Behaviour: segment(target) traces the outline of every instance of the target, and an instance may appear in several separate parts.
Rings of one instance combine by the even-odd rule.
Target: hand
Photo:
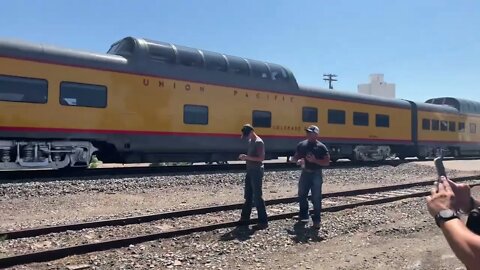
[[[455,201],[455,195],[447,180],[438,184],[438,192],[436,187],[431,190],[431,196],[427,196],[427,206],[430,214],[434,217],[438,214],[441,210],[452,209]]]
[[[306,157],[307,161],[308,161],[312,163],[314,163],[316,160],[315,156],[311,154],[308,154]]]
[[[245,161],[247,159],[247,155],[243,154],[240,154],[239,157],[240,160]]]
[[[298,160],[297,161],[297,165],[302,166],[306,165],[305,164],[305,160],[303,158]]]
[[[467,213],[471,210],[471,203],[470,199],[471,195],[470,186],[466,184],[458,184],[454,182],[449,179],[442,176],[442,180],[445,182],[448,182],[452,190],[455,195],[455,205],[454,203],[455,210],[461,210],[466,213]]]

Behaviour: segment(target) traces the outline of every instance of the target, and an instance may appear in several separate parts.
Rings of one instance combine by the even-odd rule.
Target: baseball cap
[[[243,125],[243,126],[241,130],[242,132],[247,131],[254,131],[254,129],[250,124],[247,124]]]
[[[319,134],[319,129],[318,127],[314,125],[310,125],[306,130],[308,132]]]

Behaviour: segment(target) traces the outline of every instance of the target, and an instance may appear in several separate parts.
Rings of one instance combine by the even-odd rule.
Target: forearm
[[[296,163],[301,157],[300,156],[297,152],[293,157],[290,158],[290,162]]]
[[[469,268],[467,269],[473,269],[480,264],[480,237],[471,232],[460,219],[454,219],[448,221],[441,225],[441,229],[451,248],[459,259]]]
[[[321,166],[329,166],[330,164],[330,158],[328,157],[326,157],[322,159],[316,159],[314,163],[315,163]]]
[[[264,157],[259,157],[247,156],[245,159],[249,161],[257,162],[261,162],[264,161]]]

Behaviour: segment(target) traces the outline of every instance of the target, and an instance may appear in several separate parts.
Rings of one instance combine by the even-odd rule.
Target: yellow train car
[[[240,140],[240,126],[250,122],[265,141],[268,159],[293,154],[296,144],[304,138],[306,125],[315,124],[321,128],[321,139],[330,148],[333,159],[377,160],[393,156],[414,156],[418,154],[416,113],[412,102],[299,86],[292,72],[279,65],[145,39],[128,37],[113,44],[107,54],[100,54],[69,50],[41,45],[0,40],[0,169],[20,169],[33,167],[60,168],[72,166],[86,166],[95,152],[104,162],[219,161],[233,160],[245,150],[245,142]],[[428,136],[421,132],[419,139],[426,142]],[[421,111],[421,117],[431,117]]]
[[[447,153],[455,157],[464,156],[478,156],[480,153],[480,131],[476,130],[480,123],[480,104],[476,102],[448,97],[427,100],[427,103],[418,105],[418,134],[419,156],[424,157],[431,156],[440,149],[446,150]]]

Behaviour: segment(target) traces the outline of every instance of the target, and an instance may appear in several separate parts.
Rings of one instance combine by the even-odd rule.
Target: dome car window
[[[198,50],[186,47],[181,46],[177,46],[178,62],[182,65],[192,67],[199,67],[203,66],[203,57],[201,53]]]
[[[156,61],[173,64],[174,62],[175,64],[176,56],[175,51],[172,47],[172,46],[166,43],[161,43],[157,44],[150,43],[148,46],[149,53],[151,58]]]
[[[227,64],[226,60],[224,56],[220,54],[211,52],[204,52],[205,64],[206,69],[209,70],[219,71],[226,72],[227,70]]]
[[[250,73],[250,69],[248,63],[242,58],[231,56],[228,57],[229,67],[229,71],[230,71],[235,74],[244,75],[248,76]]]

